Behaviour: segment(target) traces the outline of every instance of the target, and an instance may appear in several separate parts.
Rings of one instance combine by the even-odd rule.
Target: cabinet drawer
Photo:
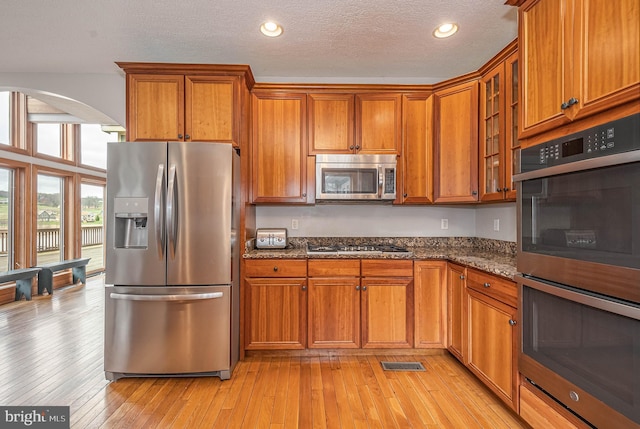
[[[517,287],[515,283],[495,276],[469,269],[467,275],[467,287],[471,288],[492,297],[517,309]]]
[[[245,277],[307,277],[307,260],[283,259],[263,259],[261,260],[245,260]]]
[[[331,260],[308,260],[308,277],[326,277],[345,276],[360,277],[360,260],[329,259]]]
[[[366,259],[361,260],[361,272],[362,277],[374,277],[378,276],[391,277],[413,277],[413,260],[388,260]]]

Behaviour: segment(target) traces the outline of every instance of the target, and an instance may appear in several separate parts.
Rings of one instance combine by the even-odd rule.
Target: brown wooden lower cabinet
[[[306,276],[307,266],[306,260],[262,260],[249,260],[245,262],[245,270],[247,277],[244,282],[245,290],[245,350],[302,349],[306,349],[307,305],[307,280]]]
[[[447,348],[447,261],[414,261],[414,348]]]
[[[413,260],[314,260],[308,262],[309,289],[308,298],[308,348],[413,348]]]
[[[447,348],[457,359],[466,364],[467,329],[465,289],[466,289],[466,275],[467,269],[459,265],[449,263],[447,267],[447,309],[448,313],[447,320],[448,329]]]
[[[519,375],[517,365],[518,344],[517,313],[516,307],[517,297],[517,285],[513,282],[471,268],[467,270],[466,290],[468,330],[467,367],[502,400],[514,410],[518,410],[518,395]]]
[[[513,324],[516,319],[516,309],[471,289],[468,290],[469,345],[467,367],[504,401],[512,408],[516,410],[518,405],[517,398],[518,377],[517,366],[517,329]]]
[[[409,277],[364,277],[362,281],[361,292],[362,348],[413,348],[413,279]]]
[[[323,277],[321,278],[309,278],[309,310],[308,325],[309,348],[360,348],[360,277]]]

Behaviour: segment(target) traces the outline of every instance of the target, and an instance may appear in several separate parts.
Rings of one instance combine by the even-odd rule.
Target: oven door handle
[[[518,274],[514,276],[514,280],[520,285],[529,287],[567,300],[576,302],[605,311],[635,319],[640,321],[640,307],[636,305],[623,303],[613,299],[605,299],[590,293],[581,292],[571,287],[557,284],[553,284],[523,276]],[[522,309],[522,302],[520,304]]]
[[[603,157],[586,159],[565,164],[548,167],[533,171],[517,174],[513,176],[513,181],[516,182],[547,177],[568,173],[594,169],[604,167],[629,163],[640,161],[640,150],[633,151],[610,155]]]

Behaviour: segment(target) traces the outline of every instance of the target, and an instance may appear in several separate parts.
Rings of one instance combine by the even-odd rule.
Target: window
[[[36,145],[38,153],[60,158],[62,155],[62,126],[58,123],[38,123],[36,126]]]
[[[91,258],[87,268],[88,272],[104,268],[104,238],[105,234],[104,227],[104,205],[105,185],[99,185],[82,183],[81,186],[81,256],[84,258]]]
[[[114,141],[118,141],[118,137],[117,133],[109,133],[102,131],[101,125],[97,124],[80,124],[80,148],[81,152],[80,159],[82,164],[99,168],[106,169],[107,149],[107,142]]]
[[[7,145],[11,145],[11,129],[10,125],[11,121],[11,92],[2,91],[0,94],[0,144]]]
[[[14,232],[13,223],[13,170],[4,168],[0,168],[0,272],[8,271],[13,268],[13,236]]]
[[[38,174],[37,179],[37,226],[36,235],[37,265],[63,260],[63,246],[64,240],[63,223],[63,178]]]

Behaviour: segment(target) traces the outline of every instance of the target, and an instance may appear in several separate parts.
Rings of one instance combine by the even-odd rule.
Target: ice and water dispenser
[[[148,198],[114,198],[114,205],[115,227],[114,248],[137,249],[146,249],[148,245]]]

